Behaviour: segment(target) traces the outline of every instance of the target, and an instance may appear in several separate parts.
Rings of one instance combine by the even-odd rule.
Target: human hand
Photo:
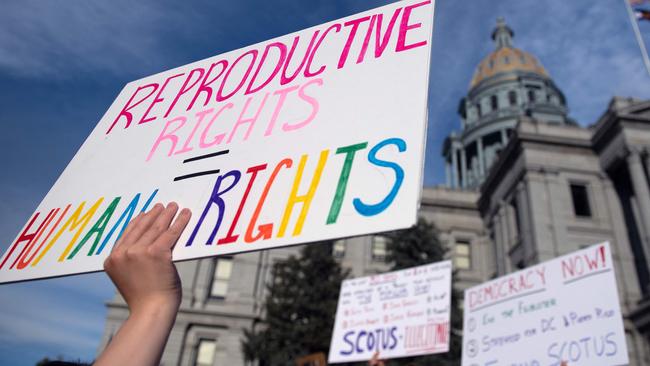
[[[172,225],[172,221],[178,210],[178,206],[175,202],[171,202],[165,207],[161,204],[156,204],[149,212],[140,214],[129,224],[110,255],[104,262],[104,269],[128,304],[131,314],[151,311],[168,310],[175,313],[180,305],[182,291],[179,276],[172,259],[172,249],[192,215],[188,209],[183,209]]]
[[[383,360],[379,359],[379,351],[376,351],[373,355],[373,357],[368,361],[368,365],[371,366],[385,366],[385,362]]]
[[[172,221],[178,210],[178,205],[173,202],[165,207],[161,204],[157,204],[147,213],[138,215],[128,226],[104,264],[105,270],[129,306],[130,315],[95,362],[96,366],[128,365],[143,366],[158,365],[181,302],[181,288],[179,276],[172,261],[172,249],[190,219],[190,211],[186,209],[182,210],[172,224]]]

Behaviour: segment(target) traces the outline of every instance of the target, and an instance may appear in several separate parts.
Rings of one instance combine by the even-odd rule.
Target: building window
[[[213,278],[211,289],[211,296],[218,298],[225,298],[228,290],[229,280],[231,276],[233,258],[217,258],[215,265],[214,273]]]
[[[490,59],[489,64],[489,68],[492,69],[493,69],[494,65],[494,60],[492,59]]]
[[[378,261],[383,262],[386,260],[387,248],[387,238],[383,236],[378,235],[374,236],[373,235],[371,251],[371,256],[373,261]]]
[[[536,100],[536,95],[534,90],[528,90],[528,98],[529,102],[534,103]]]
[[[476,106],[477,114],[478,117],[481,117],[482,115],[481,105],[479,102]]]
[[[574,210],[575,215],[579,217],[591,217],[592,215],[589,200],[587,186],[583,184],[571,184],[570,187]]]
[[[491,104],[491,108],[493,111],[498,109],[498,99],[496,95],[492,95],[490,99]]]
[[[517,95],[515,91],[511,91],[508,93],[508,97],[510,106],[516,106],[517,104]]]
[[[458,269],[471,269],[471,251],[470,242],[467,240],[457,240],[454,247],[454,256],[453,260],[454,262],[454,267]]]
[[[216,350],[216,340],[212,339],[200,339],[197,346],[196,357],[194,365],[197,366],[213,366]]]
[[[504,56],[503,58],[504,64],[509,64],[510,62],[510,60],[508,56]]]
[[[526,62],[527,62],[525,57],[522,55],[520,56],[520,60],[522,64],[526,64]]]
[[[332,247],[332,253],[333,257],[339,259],[344,257],[345,255],[345,242],[342,240],[339,240],[335,241]]]

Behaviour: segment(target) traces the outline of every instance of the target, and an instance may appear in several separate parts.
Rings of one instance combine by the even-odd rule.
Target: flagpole
[[[635,35],[638,44],[641,51],[644,64],[649,76],[650,76],[650,59],[638,26],[638,23],[631,6],[628,0],[624,0],[626,7]]]

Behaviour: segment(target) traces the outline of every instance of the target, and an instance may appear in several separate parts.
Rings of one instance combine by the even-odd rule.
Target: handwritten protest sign
[[[513,365],[539,366],[544,365],[559,366],[564,362],[572,366],[607,366],[628,364],[628,360],[625,337],[609,243],[602,243],[470,288],[465,291],[464,331],[462,366]]]
[[[193,218],[174,250],[174,260],[228,254],[408,227],[415,223],[421,187],[426,120],[426,105],[434,1],[402,1],[197,62],[128,83],[3,255],[0,264],[0,283],[101,270],[103,261],[130,220],[157,201],[174,201],[193,210]]]
[[[395,358],[446,352],[449,350],[449,332],[451,293],[451,261],[445,261],[382,274],[343,281],[341,288],[329,356],[329,363],[337,363],[370,360],[375,352],[379,350],[381,359]]]

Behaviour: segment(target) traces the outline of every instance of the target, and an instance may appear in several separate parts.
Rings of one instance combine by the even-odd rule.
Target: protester
[[[183,209],[172,223],[179,206],[173,202],[165,207],[161,204],[157,204],[148,212],[137,216],[129,225],[111,253],[104,263],[105,270],[127,303],[131,314],[96,361],[95,366],[118,365],[158,365],[181,302],[181,285],[177,270],[172,260],[172,249],[191,217],[189,209]]]

